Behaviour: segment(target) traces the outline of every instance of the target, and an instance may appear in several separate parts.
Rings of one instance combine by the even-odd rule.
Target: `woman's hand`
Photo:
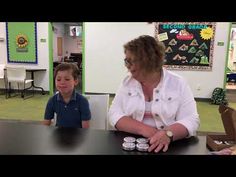
[[[150,146],[148,150],[150,152],[154,150],[155,153],[157,153],[161,150],[163,149],[163,152],[166,152],[167,151],[171,140],[170,139],[166,134],[166,131],[164,130],[160,130],[158,131],[150,138],[149,139]]]

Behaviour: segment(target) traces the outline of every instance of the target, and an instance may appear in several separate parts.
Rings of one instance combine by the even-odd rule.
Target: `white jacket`
[[[184,79],[180,76],[174,73],[163,68],[162,77],[160,82],[157,87],[153,91],[153,97],[152,112],[157,128],[161,126],[168,126],[175,123],[179,123],[186,127],[189,133],[189,136],[195,136],[200,123],[199,116],[197,112],[196,103],[190,88]],[[139,82],[130,76],[127,76],[123,81],[115,97],[109,110],[109,118],[110,124],[114,127],[119,119],[125,116],[129,116],[141,122],[144,116],[145,108],[145,100],[141,85]]]

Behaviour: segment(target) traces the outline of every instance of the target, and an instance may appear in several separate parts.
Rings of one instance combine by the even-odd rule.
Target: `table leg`
[[[45,95],[45,92],[43,88],[41,87],[35,86],[34,83],[34,71],[30,71],[31,73],[31,79],[33,80],[30,87],[24,89],[27,90],[31,88],[41,89],[42,91],[42,95]]]

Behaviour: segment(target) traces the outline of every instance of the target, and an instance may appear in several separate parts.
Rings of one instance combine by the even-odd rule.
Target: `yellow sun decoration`
[[[201,30],[200,34],[202,39],[207,40],[211,39],[213,36],[213,29],[209,27],[206,28]]]
[[[16,36],[16,43],[19,48],[23,48],[27,46],[28,44],[28,40],[27,36],[23,34],[20,34]]]

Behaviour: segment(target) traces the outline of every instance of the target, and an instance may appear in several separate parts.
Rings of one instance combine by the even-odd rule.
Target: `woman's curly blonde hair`
[[[156,72],[160,71],[163,65],[165,54],[165,45],[161,42],[160,42],[153,37],[148,35],[143,35],[130,41],[124,45],[124,50],[125,52],[128,51],[132,53],[135,57],[135,58],[145,72]]]

